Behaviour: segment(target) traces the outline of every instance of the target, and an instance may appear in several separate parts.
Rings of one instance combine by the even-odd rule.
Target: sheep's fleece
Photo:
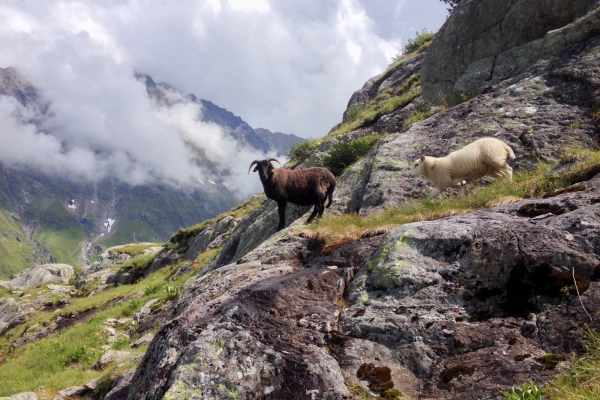
[[[411,171],[412,175],[422,175],[429,179],[435,188],[430,194],[434,196],[444,191],[449,187],[458,185],[460,189],[460,195],[464,194],[464,184],[473,181],[487,175],[503,178],[512,179],[512,169],[507,163],[507,158],[514,159],[515,155],[511,148],[499,139],[488,137],[477,140],[461,149],[441,158],[422,156],[416,160]]]

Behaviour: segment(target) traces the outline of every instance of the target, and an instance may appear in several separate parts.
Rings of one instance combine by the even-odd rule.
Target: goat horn
[[[259,162],[259,160],[254,160],[251,164],[248,171],[248,176],[253,165],[260,163]]]
[[[265,160],[268,162],[274,161],[278,163],[281,167],[282,166],[281,162],[277,159],[273,157],[269,157]]]

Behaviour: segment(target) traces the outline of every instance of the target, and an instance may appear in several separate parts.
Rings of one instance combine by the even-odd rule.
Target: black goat
[[[330,199],[326,207],[330,207],[332,203],[332,194],[337,183],[334,176],[327,168],[317,167],[296,170],[276,169],[272,166],[271,161],[281,164],[276,158],[269,157],[265,160],[256,160],[251,163],[248,174],[255,164],[254,172],[258,171],[266,197],[274,200],[278,203],[279,220],[278,231],[285,227],[285,211],[287,202],[302,206],[315,205],[313,211],[306,223],[310,223],[316,215],[319,219],[323,215],[325,200]]]

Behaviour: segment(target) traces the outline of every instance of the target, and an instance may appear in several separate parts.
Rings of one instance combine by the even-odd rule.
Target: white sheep
[[[514,151],[505,143],[495,138],[486,137],[477,140],[461,149],[441,158],[422,156],[415,161],[411,172],[413,176],[423,175],[435,186],[430,196],[435,196],[443,192],[450,186],[460,185],[459,194],[464,196],[464,184],[488,175],[512,180],[512,169],[507,163],[508,158],[515,159]]]

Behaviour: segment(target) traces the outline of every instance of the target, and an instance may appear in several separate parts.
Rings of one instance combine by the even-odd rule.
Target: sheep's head
[[[423,167],[425,160],[425,156],[421,156],[421,157],[415,160],[411,169],[410,173],[414,176],[423,175]]]
[[[265,160],[254,160],[251,164],[249,168],[248,173],[249,175],[252,166],[257,165],[252,172],[259,172],[259,176],[262,181],[268,181],[272,176],[274,172],[274,168],[270,161],[274,161],[281,165],[280,161],[273,157],[269,157]]]

